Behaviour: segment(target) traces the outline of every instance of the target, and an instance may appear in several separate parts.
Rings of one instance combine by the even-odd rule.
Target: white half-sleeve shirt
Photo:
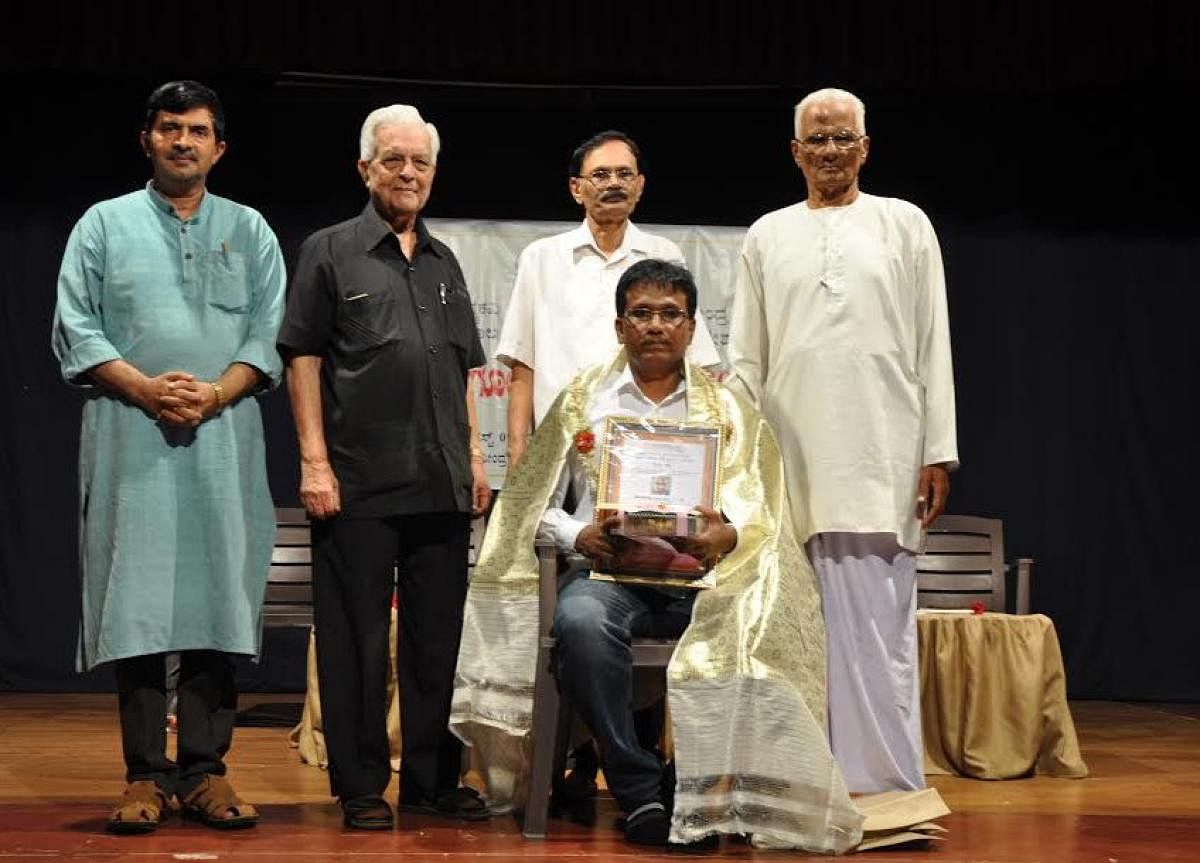
[[[619,347],[614,329],[616,285],[624,271],[638,261],[653,257],[684,265],[684,258],[678,246],[670,240],[643,231],[629,222],[621,246],[608,256],[599,250],[585,221],[576,229],[532,242],[520,253],[514,285],[496,349],[496,359],[510,367],[517,361],[534,369],[534,423],[538,425],[563,387],[580,371],[610,358]],[[689,361],[705,367],[718,366],[722,361],[702,316],[697,313],[695,333],[687,354]]]
[[[850,206],[810,209],[804,202],[762,216],[747,232],[739,262],[728,349],[734,380],[759,406],[776,433],[784,459],[794,520],[800,540],[824,532],[891,533],[904,548],[918,552],[922,536],[914,502],[920,467],[938,462],[957,466],[954,389],[945,284],[940,250],[931,222],[919,208],[902,200],[861,194]]]

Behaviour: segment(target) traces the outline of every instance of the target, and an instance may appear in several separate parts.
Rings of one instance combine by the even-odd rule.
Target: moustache
[[[603,193],[599,196],[599,200],[603,202],[618,201],[627,200],[628,194],[624,191],[620,189],[612,189]]]

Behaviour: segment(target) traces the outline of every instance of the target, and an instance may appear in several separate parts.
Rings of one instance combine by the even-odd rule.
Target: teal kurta
[[[86,388],[80,447],[80,551],[83,599],[78,663],[81,670],[116,659],[174,650],[203,649],[257,655],[260,643],[262,605],[273,542],[274,512],[267,481],[261,415],[255,398],[243,398],[193,429],[161,424],[111,392],[95,386],[86,372],[102,363],[123,358],[149,377],[177,369],[213,381],[233,362],[248,363],[277,384],[282,368],[274,345],[283,309],[285,270],[277,240],[259,212],[207,192],[192,219],[181,221],[170,204],[149,188],[97,204],[88,210],[70,235],[60,272],[52,345],[66,381]]]

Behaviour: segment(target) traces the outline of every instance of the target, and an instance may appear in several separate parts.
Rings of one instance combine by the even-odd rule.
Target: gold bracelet
[[[217,402],[217,410],[223,409],[227,403],[227,399],[223,385],[217,382],[209,382],[210,387],[212,388]]]

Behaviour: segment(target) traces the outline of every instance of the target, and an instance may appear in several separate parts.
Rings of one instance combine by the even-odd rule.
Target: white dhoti
[[[915,555],[899,546],[893,534],[821,533],[812,536],[805,545],[820,585],[827,635],[829,733],[832,751],[852,792],[924,789],[916,617],[916,580]]]

